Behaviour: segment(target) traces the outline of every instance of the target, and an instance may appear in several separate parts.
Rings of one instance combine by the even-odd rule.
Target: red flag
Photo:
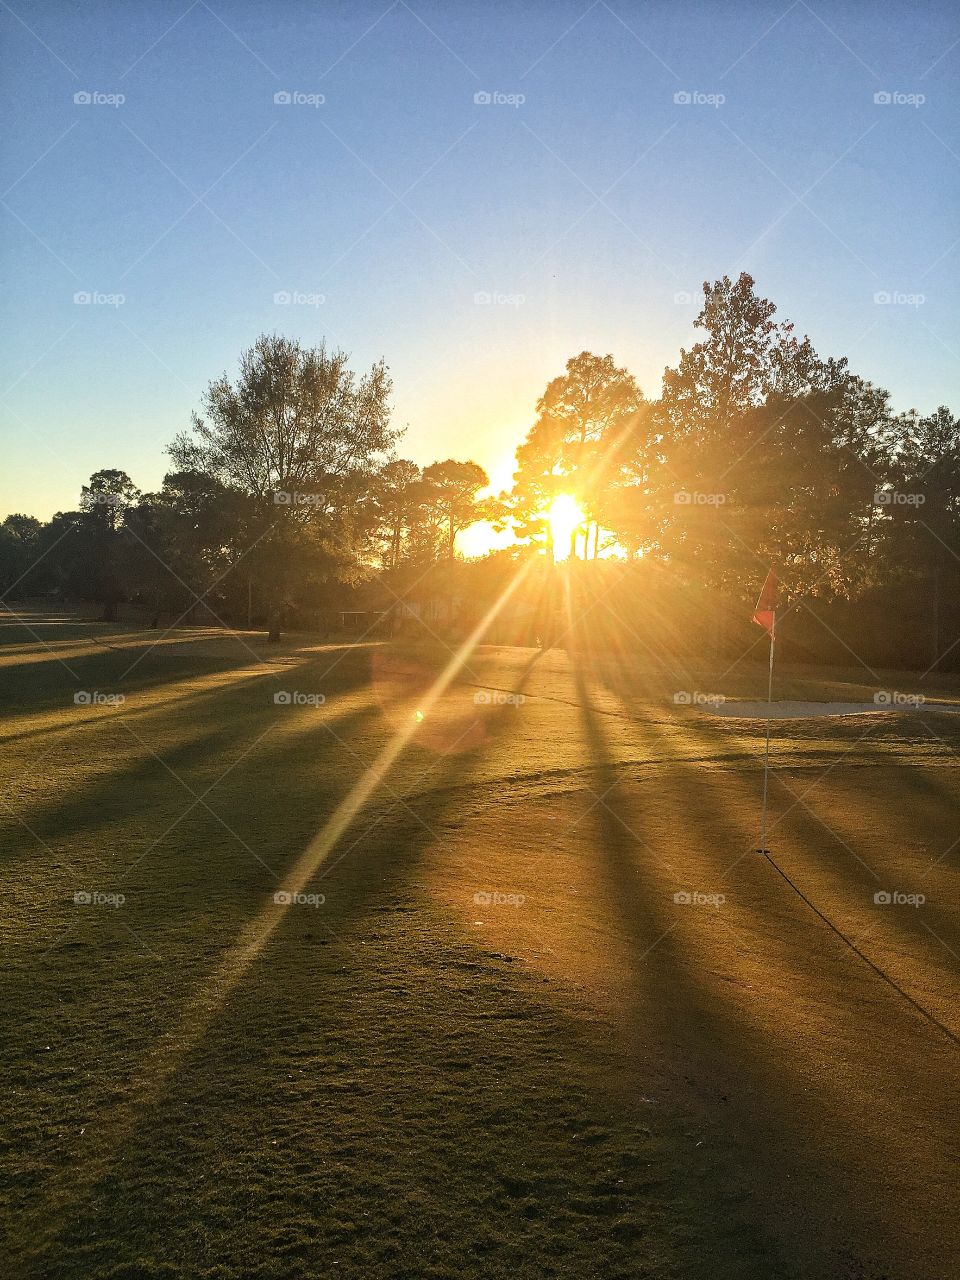
[[[752,617],[753,622],[765,628],[769,633],[771,640],[775,640],[775,627],[777,592],[777,578],[775,569],[771,567],[764,582],[762,590]]]

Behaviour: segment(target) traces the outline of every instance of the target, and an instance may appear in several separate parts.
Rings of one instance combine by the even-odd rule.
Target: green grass
[[[185,630],[166,636],[34,613],[0,625],[2,851],[6,876],[3,999],[6,1074],[2,1211],[12,1274],[27,1277],[483,1277],[930,1277],[948,1274],[960,1254],[947,1206],[952,1156],[944,1121],[953,1103],[954,1047],[837,941],[754,854],[761,725],[714,720],[673,706],[676,673],[558,653],[481,647],[435,706],[427,691],[451,657],[443,645],[337,645],[295,638],[272,650],[255,637]],[[772,842],[776,856],[820,906],[933,1015],[953,1026],[959,944],[955,852],[959,723],[927,714],[778,724]],[[877,688],[860,673],[784,670],[782,696],[868,700]],[[330,848],[316,838],[401,733],[410,739]],[[692,688],[746,698],[763,693],[764,671],[696,671]],[[322,907],[274,905],[307,850],[303,891],[325,896]],[[876,908],[874,890],[924,888],[923,908]],[[724,892],[720,910],[676,906],[674,892]],[[952,696],[950,680],[920,690],[901,673],[878,673],[896,690]],[[76,706],[76,690],[124,693],[122,707]],[[478,687],[522,691],[523,704],[476,705]],[[322,707],[275,705],[277,690],[324,694]],[[121,907],[74,904],[76,891],[124,894]],[[519,907],[475,901],[494,891],[523,898]]]

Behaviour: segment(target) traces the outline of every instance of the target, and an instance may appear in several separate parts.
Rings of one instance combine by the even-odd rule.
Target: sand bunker
[[[915,714],[934,712],[953,714],[960,713],[960,704],[926,702],[918,705],[908,704],[880,704],[873,702],[857,702],[774,701],[771,705],[770,719],[813,718],[828,716],[846,716],[870,714]],[[696,709],[711,715],[731,716],[746,718],[767,718],[767,703],[763,701],[746,701],[728,700],[719,704],[701,705]]]

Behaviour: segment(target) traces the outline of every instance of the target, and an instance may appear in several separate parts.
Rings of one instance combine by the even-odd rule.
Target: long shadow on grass
[[[462,772],[463,761],[453,754],[431,770],[430,783],[438,789],[400,802],[390,794],[396,773],[403,772],[409,781],[410,760],[401,760],[383,782],[387,795],[361,813],[344,835],[342,846],[356,840],[356,829],[372,821],[372,828],[329,879],[317,876],[309,888],[325,888],[334,911],[322,917],[307,917],[311,929],[335,942],[354,935],[364,914],[415,872],[420,855],[438,836],[447,808],[455,802],[450,785]],[[169,1031],[156,1047],[153,1065],[148,1053],[141,1100],[146,1112],[163,1096],[175,1092],[178,1075],[204,1061],[203,1043],[213,1022],[229,1019],[229,1009],[248,983],[255,989],[262,983],[267,956],[256,943],[256,925],[262,921],[264,931],[276,929],[275,943],[303,926],[293,908],[278,921],[264,916],[262,892],[235,906],[232,934],[242,942],[226,946],[230,966],[216,968],[211,980],[187,997],[187,1012],[179,1031]],[[320,727],[287,743],[268,748],[258,767],[262,776],[269,776],[273,785],[263,799],[278,826],[288,829],[291,806],[302,800],[306,785],[304,760],[316,765],[310,743],[325,731]],[[99,1154],[111,1166],[120,1148],[137,1150],[142,1126],[151,1123],[130,1105],[124,1108],[124,1119],[111,1121],[109,1145]],[[109,1192],[113,1175],[99,1169],[99,1160],[91,1158],[88,1177],[101,1179],[100,1192]],[[506,713],[497,707],[488,712],[488,743],[506,720]],[[342,728],[346,735],[355,736],[376,713],[367,710]],[[288,835],[285,856],[287,866],[295,861],[303,836],[295,846]],[[313,823],[322,825],[332,806],[333,795]],[[415,748],[407,755],[426,763]],[[362,955],[355,943],[348,943],[355,957]],[[85,1193],[96,1198],[97,1192],[88,1184]]]
[[[691,1087],[708,1117],[723,1111],[732,1088],[759,1089],[761,1083],[751,1079],[751,1062],[744,1061],[741,1029],[708,991],[677,931],[687,923],[680,913],[686,908],[673,903],[664,883],[676,880],[673,872],[663,874],[658,832],[643,821],[644,798],[642,791],[627,800],[622,778],[623,769],[609,751],[603,719],[592,709],[590,691],[581,657],[575,652],[570,655],[580,709],[582,732],[595,764],[593,808],[598,846],[595,872],[614,925],[614,932],[627,940],[629,962],[627,1032],[630,1053],[658,1075],[665,1070],[673,1077],[673,1091],[682,1098]],[[709,1215],[721,1240],[731,1229],[731,1204],[745,1194],[741,1169],[730,1167],[706,1192],[717,1197]],[[698,814],[686,813],[678,824],[693,844],[699,839]],[[791,1275],[786,1259],[777,1259],[778,1275]],[[773,1245],[758,1242],[756,1246],[762,1253]],[[726,1238],[727,1249],[743,1243]],[[682,891],[686,884],[674,884],[674,891]],[[652,779],[642,786],[656,786]]]
[[[61,749],[69,759],[74,750],[83,750],[87,759],[97,759],[97,734],[107,735],[107,752],[114,753],[117,734],[129,759],[104,772],[96,784],[84,779],[82,792],[72,795],[62,790],[47,801],[17,806],[16,812],[43,838],[54,840],[112,828],[120,821],[155,810],[162,816],[171,807],[182,810],[192,802],[190,792],[178,784],[174,773],[182,778],[200,794],[272,728],[285,729],[291,713],[303,716],[303,712],[274,705],[269,673],[256,673],[210,691],[199,691],[150,708],[96,712],[103,718],[78,726],[83,735],[79,742],[69,737],[69,725],[56,730],[66,736]],[[353,662],[339,666],[337,694],[345,698],[366,682],[367,662]],[[305,677],[315,663],[306,661],[295,673],[285,670],[285,683],[310,683]],[[338,713],[334,699],[320,714],[314,733],[322,744],[324,718]],[[257,747],[241,765],[241,778],[261,759]],[[307,762],[317,750],[316,742],[301,744]],[[215,787],[207,802],[217,812],[219,791]],[[358,721],[351,717],[343,728],[356,729]],[[168,736],[176,735],[182,740],[171,746]]]
[[[34,670],[28,662],[0,670],[0,692],[9,718],[15,718],[19,707],[29,707],[29,713],[22,713],[24,719],[72,708],[75,693],[82,690],[121,693],[130,705],[130,713],[137,713],[136,697],[166,689],[174,677],[177,683],[185,683],[208,677],[227,676],[233,671],[256,670],[260,677],[281,682],[288,679],[292,670],[301,670],[317,663],[328,668],[355,667],[368,655],[369,649],[344,644],[304,655],[295,652],[273,660],[257,659],[250,652],[238,648],[235,652],[212,656],[189,654],[174,658],[168,654],[155,652],[130,675],[125,674],[131,665],[130,655],[104,650],[89,654],[71,665],[76,673],[76,678],[58,664],[45,664],[44,670]],[[55,723],[41,728],[5,735],[5,743],[63,731],[70,726]]]
[[[895,1138],[878,1131],[867,1144],[843,1128],[849,1103],[832,1075],[822,1072],[817,1092],[812,1093],[792,1067],[791,1053],[768,1054],[764,1033],[728,1012],[729,1006],[714,999],[700,1013],[700,1045],[682,1045],[711,1077],[730,1080],[732,1089],[751,1098],[749,1113],[755,1136],[747,1142],[748,1162],[760,1169],[760,1185],[780,1183],[779,1169],[793,1170],[791,1185],[796,1203],[812,1196],[822,1220],[829,1199],[830,1223],[861,1223],[857,1231],[860,1241],[884,1240],[891,1257],[898,1257],[904,1274],[914,1274],[906,1242],[914,1229],[909,1206],[901,1201],[883,1206],[883,1228],[872,1211],[862,1218],[859,1188],[864,1186],[864,1170],[880,1169],[872,1151],[885,1149],[888,1170],[901,1164]],[[730,850],[749,849],[752,835],[727,817],[734,797],[749,802],[756,787],[736,774],[714,775],[680,764],[684,779],[685,832],[717,880],[731,866]],[[780,940],[777,919],[800,913],[798,945],[808,924],[802,914],[807,909],[777,882],[757,882],[757,876],[774,874],[754,856],[740,867],[751,894],[776,903],[775,913],[761,912],[765,937],[795,974],[798,996],[814,1002],[823,995],[816,971],[808,969],[809,955],[790,955],[791,943]],[[905,1099],[910,1096],[910,1066],[906,1059],[885,1064],[889,1087],[878,1096]],[[705,743],[717,740],[717,730],[696,721],[684,722],[685,738],[692,734]],[[854,1036],[855,1008],[849,1007],[851,1052],[860,1052],[864,1044]],[[612,687],[629,705],[630,695],[625,680],[615,679]],[[674,957],[660,945],[647,959],[666,959],[672,971]],[[799,809],[788,822],[803,846]],[[674,736],[650,720],[650,727],[668,742]],[[930,1053],[945,1062],[942,1044],[931,1042]],[[881,1002],[895,999],[882,988],[877,994]],[[936,1035],[921,1025],[912,1029],[919,1035]],[[848,862],[843,864],[843,874],[856,881]],[[808,930],[822,928],[811,914]],[[840,945],[824,935],[823,946]],[[831,1159],[821,1161],[821,1145]],[[897,1017],[899,1010],[890,1004],[889,1013]],[[838,1127],[826,1123],[832,1113]],[[638,720],[644,709],[635,705]],[[940,1157],[933,1152],[933,1169]],[[850,965],[860,964],[851,954]],[[724,725],[723,739],[730,737]]]
[[[900,760],[888,761],[883,754],[882,725],[848,725],[817,721],[819,732],[834,734],[836,751],[815,747],[814,754],[824,757],[822,766],[787,784],[777,773],[797,766],[796,755],[778,763],[771,775],[771,808],[768,835],[775,846],[779,837],[797,835],[800,825],[809,820],[818,839],[802,841],[806,854],[819,870],[828,871],[839,880],[841,892],[848,891],[859,908],[871,903],[874,891],[888,886],[872,865],[875,836],[869,812],[865,811],[858,785],[865,753],[881,767],[897,768],[904,794],[945,807],[956,806],[955,796],[924,769]],[[691,739],[704,745],[703,757],[717,763],[741,756],[747,767],[747,776],[731,772],[724,775],[723,790],[740,793],[748,805],[758,799],[762,774],[762,740],[759,735],[747,739],[743,723],[714,721],[690,713],[678,722],[661,722],[660,735],[666,743],[678,741],[682,722],[684,747]],[[758,835],[741,826],[727,830],[724,848],[735,851],[734,856],[716,869],[724,877],[756,879],[754,848]],[[653,730],[654,723],[637,694],[629,672],[619,665],[606,663],[599,667],[600,676],[636,718],[644,717]],[[925,946],[933,940],[923,932],[914,913],[885,911],[882,918],[885,931]],[[828,820],[819,816],[817,789],[824,774],[824,785],[848,802],[834,807]],[[700,775],[693,781],[696,787],[718,793],[716,780]],[[811,735],[810,722],[801,720],[788,725],[795,736]],[[897,724],[886,729],[898,745],[902,740],[904,726]],[[723,821],[723,803],[715,805],[712,821],[718,827]],[[774,759],[785,727],[778,723],[774,741]],[[905,837],[912,831],[907,819],[901,828]],[[861,811],[864,819],[856,825],[851,815]],[[794,905],[786,898],[785,910]]]
[[[683,719],[682,735],[678,724],[647,719],[649,725],[667,744],[692,738],[705,745],[704,756],[720,760],[731,742],[742,741],[750,768],[745,778],[740,772],[691,773],[688,793],[695,798],[699,792],[713,799],[703,809],[703,820],[722,836],[714,845],[713,873],[729,883],[743,881],[757,888],[770,874],[753,853],[757,837],[749,828],[728,822],[724,798],[737,796],[748,813],[758,802],[762,768],[761,742],[743,740],[741,727],[688,716]],[[818,773],[787,786],[775,773],[771,776],[771,812],[768,826],[769,844],[786,839],[800,847],[819,873],[825,873],[837,882],[834,888],[862,908],[884,883],[871,866],[869,846],[858,860],[857,849],[869,824],[856,827],[833,812],[828,823],[816,814]],[[862,728],[841,732],[837,755],[820,772],[829,776],[824,784],[847,795],[850,813],[857,810],[856,770],[843,767],[848,748],[853,756],[857,740],[865,737]],[[911,912],[886,912],[881,917],[886,931],[908,943],[926,943]],[[942,788],[933,786],[920,770],[907,771],[897,762],[906,793],[928,794],[950,803]],[[605,670],[603,678],[638,718],[645,712],[637,701],[625,672]],[[785,914],[804,909],[786,886],[774,881]],[[809,922],[812,929],[822,928],[811,914]],[[812,826],[813,841],[802,828]],[[802,875],[801,866],[786,868]],[[879,997],[894,999],[881,990]],[[851,952],[850,964],[859,964]],[[811,998],[817,993],[814,983]]]

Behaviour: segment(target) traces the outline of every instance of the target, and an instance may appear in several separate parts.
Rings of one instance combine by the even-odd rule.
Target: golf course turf
[[[756,854],[764,722],[676,702],[680,687],[749,700],[765,695],[764,667],[720,664],[679,677],[647,659],[479,645],[438,696],[431,692],[457,646],[289,638],[272,648],[257,634],[183,628],[164,634],[30,606],[0,616],[0,816],[6,889],[2,1007],[5,1067],[2,1198],[5,1276],[97,1280],[339,1277],[666,1277],[720,1280],[935,1280],[960,1273],[957,1148],[959,717],[936,710],[960,691],[956,677],[924,681],[925,704],[901,711],[778,720],[772,746],[770,861]],[[776,697],[848,704],[870,702],[878,688],[914,690],[916,675],[784,668]]]

